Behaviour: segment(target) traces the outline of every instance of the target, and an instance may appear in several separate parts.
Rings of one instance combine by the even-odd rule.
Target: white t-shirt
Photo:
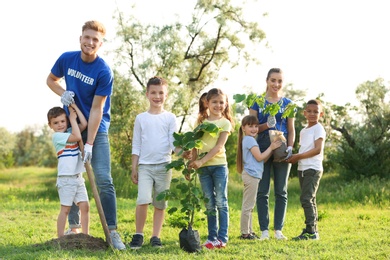
[[[323,167],[322,163],[323,159],[323,154],[325,143],[326,134],[325,130],[321,124],[317,122],[317,124],[309,128],[303,128],[300,133],[300,138],[299,145],[300,143],[299,153],[303,153],[308,151],[314,148],[315,141],[322,137],[323,141],[322,151],[317,155],[310,158],[299,160],[298,165],[298,170],[303,171],[308,169],[312,169],[320,171],[323,171]]]
[[[144,112],[137,115],[135,121],[133,132],[132,149],[132,154],[139,155],[139,164],[157,164],[171,162],[171,156],[172,152],[175,148],[173,144],[174,140],[173,133],[177,131],[177,126],[175,114],[165,111],[161,113],[159,114],[152,114],[148,112]]]

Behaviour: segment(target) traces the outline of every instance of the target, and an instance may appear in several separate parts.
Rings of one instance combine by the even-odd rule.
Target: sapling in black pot
[[[211,135],[217,135],[220,130],[215,124],[204,122],[196,127],[193,131],[189,131],[184,133],[174,133],[174,143],[175,147],[181,147],[182,149],[177,158],[167,165],[167,169],[173,169],[181,172],[183,174],[180,177],[172,179],[171,189],[158,194],[157,200],[167,200],[178,199],[181,207],[180,209],[181,217],[185,221],[186,225],[182,227],[182,229],[179,234],[180,247],[187,252],[197,252],[201,250],[200,237],[199,232],[193,229],[195,221],[195,213],[201,211],[204,204],[208,202],[200,188],[198,186],[198,181],[197,170],[188,168],[191,159],[187,159],[181,156],[184,152],[197,151],[203,147],[201,139],[205,131]],[[172,215],[179,210],[177,207],[172,207],[168,210],[168,214]],[[199,154],[198,158],[203,156],[206,154]]]

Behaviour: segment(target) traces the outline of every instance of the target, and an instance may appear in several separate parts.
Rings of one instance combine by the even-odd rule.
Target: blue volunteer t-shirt
[[[66,52],[61,55],[55,63],[51,71],[54,75],[60,78],[64,77],[66,85],[66,90],[75,92],[75,102],[88,121],[94,96],[96,95],[101,96],[107,96],[107,98],[103,110],[103,117],[99,127],[98,132],[108,132],[110,121],[110,96],[113,90],[113,79],[114,81],[113,73],[110,67],[102,58],[98,57],[91,63],[84,62],[81,58],[81,51],[74,51],[70,52]],[[67,107],[63,108],[68,112]]]

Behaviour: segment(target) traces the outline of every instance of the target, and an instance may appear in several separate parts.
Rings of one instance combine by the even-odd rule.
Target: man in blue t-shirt
[[[60,96],[65,109],[68,113],[68,106],[75,102],[88,121],[87,130],[82,133],[84,143],[85,141],[83,162],[90,162],[94,171],[96,182],[100,192],[100,198],[113,246],[118,249],[125,249],[125,245],[123,244],[119,235],[116,231],[117,227],[117,218],[116,193],[111,174],[110,148],[108,138],[108,132],[110,124],[110,99],[113,89],[113,72],[109,66],[97,53],[102,44],[106,31],[104,25],[97,21],[87,21],[82,28],[82,34],[79,39],[81,51],[64,52],[57,60],[52,68],[47,80],[47,84],[51,90]],[[70,228],[74,228],[79,227],[78,212],[78,208],[73,204],[69,217]],[[66,87],[66,91],[60,83],[62,79],[65,79]]]

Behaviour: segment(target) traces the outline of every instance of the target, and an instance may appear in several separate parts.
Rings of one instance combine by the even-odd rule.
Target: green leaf
[[[185,148],[186,150],[190,150],[196,147],[196,142],[195,141],[191,141],[187,143],[186,142]]]
[[[156,196],[156,200],[158,201],[167,200],[167,197],[169,197],[169,192],[170,194],[169,190],[165,190],[167,191],[164,191],[160,193]]]
[[[199,150],[203,148],[203,142],[200,140],[196,140],[195,143],[195,148]]]
[[[185,138],[190,140],[194,137],[194,133],[195,132],[190,131],[186,132],[183,134]]]
[[[177,208],[176,207],[172,207],[168,210],[168,214],[171,214],[169,215],[174,214],[177,210]]]
[[[178,158],[180,159],[175,160],[170,163],[166,165],[166,169],[169,170],[173,168],[176,170],[180,171],[184,169],[185,167],[185,163],[183,158]]]
[[[173,135],[174,139],[177,140],[181,140],[182,136],[182,134],[180,133],[174,132]]]
[[[269,113],[270,115],[275,116],[278,112],[280,108],[280,105],[277,102],[267,105],[264,111],[265,114]]]
[[[182,147],[182,143],[181,140],[175,140],[173,143],[174,146],[177,147]]]
[[[235,101],[235,103],[239,103],[245,100],[246,96],[245,94],[235,94],[234,93],[233,98]]]
[[[197,131],[194,136],[194,140],[196,141],[200,141],[198,139],[202,138],[204,134],[204,132],[202,131]]]
[[[282,118],[294,118],[296,114],[297,106],[295,103],[291,102],[286,106],[285,110],[282,115]]]
[[[253,105],[255,101],[256,103],[257,103],[259,107],[264,107],[266,99],[265,97],[266,93],[261,94],[263,95],[257,96],[256,95],[255,100],[252,104]]]
[[[180,183],[182,184],[178,184],[177,187],[178,188],[180,189],[182,193],[186,193],[188,190],[188,185],[184,183]]]
[[[254,105],[255,101],[256,102],[260,105],[263,101],[258,98],[260,97],[255,94],[249,94],[246,100],[245,101],[246,106],[249,108]]]

